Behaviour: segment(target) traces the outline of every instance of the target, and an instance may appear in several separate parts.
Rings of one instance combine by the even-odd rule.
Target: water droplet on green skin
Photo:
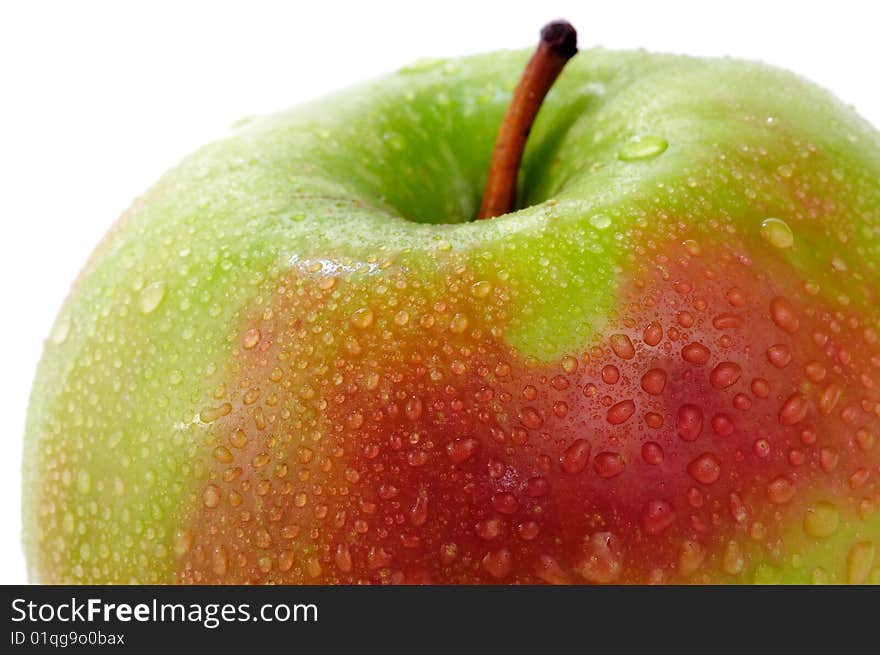
[[[423,58],[415,61],[410,64],[403,67],[399,70],[400,73],[405,74],[409,74],[425,72],[436,68],[443,63],[443,60],[435,58]]]
[[[392,148],[397,151],[401,151],[405,149],[407,144],[405,138],[401,135],[395,132],[389,132],[384,135],[385,142]]]
[[[592,226],[598,229],[603,230],[607,228],[611,225],[611,218],[604,214],[598,214],[590,217],[589,221]]]
[[[791,229],[785,221],[777,218],[768,218],[761,222],[760,232],[762,237],[771,245],[776,248],[783,249],[790,248],[794,242],[794,235]]]
[[[57,320],[50,334],[50,340],[56,345],[64,342],[69,335],[71,322],[70,315],[67,313],[63,313]]]
[[[91,485],[91,479],[89,473],[84,470],[78,473],[77,478],[77,489],[80,493],[85,494],[89,492]]]
[[[156,282],[146,286],[140,293],[139,300],[139,307],[142,314],[151,314],[160,305],[166,294],[166,288],[164,282]]]
[[[618,153],[618,158],[622,161],[634,161],[656,157],[664,152],[668,146],[668,142],[661,137],[653,136],[637,136],[622,146]]]

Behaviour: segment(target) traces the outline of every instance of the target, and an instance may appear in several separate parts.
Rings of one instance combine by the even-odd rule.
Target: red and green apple
[[[880,582],[880,233],[880,134],[839,100],[793,74],[756,63],[594,49],[574,56],[547,96],[523,154],[515,210],[475,222],[500,126],[529,53],[517,51],[418,63],[391,75],[287,111],[242,122],[231,136],[198,151],[165,176],[123,215],[83,269],[52,330],[34,383],[26,431],[23,517],[30,578],[50,583],[737,583]]]

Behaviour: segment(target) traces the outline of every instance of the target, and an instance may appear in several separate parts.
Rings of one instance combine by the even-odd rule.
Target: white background
[[[221,135],[240,117],[276,110],[393,69],[419,57],[455,55],[534,44],[539,27],[550,18],[567,17],[578,27],[582,47],[593,45],[760,59],[795,70],[831,89],[880,126],[878,7],[876,1],[794,2],[750,1],[700,2],[603,0],[507,2],[452,1],[392,3],[375,1],[242,2],[52,2],[3,0],[0,10],[0,389],[0,584],[26,581],[20,542],[20,458],[27,397],[42,342],[74,276],[109,225],[133,199],[190,150]]]

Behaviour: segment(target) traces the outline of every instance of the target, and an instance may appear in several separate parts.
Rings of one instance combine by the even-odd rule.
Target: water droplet
[[[665,370],[658,368],[654,368],[646,372],[641,379],[641,388],[647,393],[654,395],[661,395],[665,387],[667,380],[667,374]]]
[[[815,383],[818,383],[825,379],[827,374],[827,370],[824,365],[819,362],[812,361],[807,363],[804,368],[805,374],[809,380]]]
[[[688,577],[694,574],[700,567],[705,557],[705,552],[702,546],[698,542],[691,540],[686,540],[680,545],[678,555],[678,573],[683,577]]]
[[[668,146],[668,142],[661,137],[649,135],[637,136],[622,146],[618,153],[618,158],[623,161],[633,161],[655,157],[665,152]]]
[[[406,139],[401,134],[394,132],[389,132],[384,135],[384,141],[393,149],[397,151],[401,151],[405,149],[407,145]]]
[[[414,397],[407,400],[404,410],[406,417],[411,421],[416,421],[421,418],[423,411],[423,404],[420,398]]]
[[[684,346],[681,352],[682,359],[692,364],[701,366],[708,362],[711,352],[705,345],[697,342],[693,342]]]
[[[687,470],[689,475],[699,482],[706,485],[711,485],[719,479],[721,474],[721,466],[720,462],[716,456],[710,453],[703,453],[689,463]]]
[[[184,556],[191,548],[193,539],[191,532],[184,530],[179,530],[175,535],[173,549],[175,556],[180,557]]]
[[[774,366],[778,368],[784,368],[791,362],[792,356],[790,349],[785,344],[776,344],[769,347],[766,352],[767,360]]]
[[[252,349],[259,344],[261,337],[261,331],[256,328],[251,328],[246,331],[243,338],[242,343],[243,348],[248,349]]]
[[[662,327],[657,322],[651,322],[645,329],[643,335],[643,341],[648,345],[652,347],[657,346],[662,339],[663,335]]]
[[[613,425],[618,425],[624,423],[632,416],[635,411],[635,403],[631,400],[625,400],[617,403],[608,409],[606,416],[607,422]]]
[[[765,378],[754,378],[750,384],[750,389],[755,396],[759,398],[767,398],[770,393],[770,384]]]
[[[434,58],[421,58],[399,69],[399,72],[403,74],[408,74],[419,73],[429,71],[439,67],[444,62],[442,59]]]
[[[620,377],[620,373],[619,369],[615,366],[610,364],[603,367],[602,372],[602,378],[605,383],[610,384],[616,384]]]
[[[476,439],[470,438],[465,439],[457,439],[447,444],[446,448],[447,454],[453,464],[460,464],[470,459],[475,455],[479,448],[479,443]]]
[[[530,541],[536,538],[540,532],[540,526],[534,521],[524,521],[517,526],[517,532],[520,538],[526,541]]]
[[[533,568],[534,575],[539,579],[549,584],[558,585],[564,585],[569,584],[569,579],[557,561],[553,558],[543,554],[538,557]]]
[[[863,584],[867,581],[875,555],[875,547],[873,543],[868,541],[860,541],[853,544],[848,554],[846,566],[847,576],[847,582],[850,584]]]
[[[642,447],[641,451],[643,460],[648,464],[653,465],[658,465],[662,463],[664,459],[664,452],[661,446],[655,442],[646,442]]]
[[[81,469],[77,476],[77,490],[82,494],[86,494],[89,492],[91,485],[91,480],[89,472]]]
[[[344,573],[350,573],[353,568],[353,563],[349,547],[346,543],[341,543],[337,546],[334,558],[334,560],[338,569]]]
[[[508,492],[494,493],[491,499],[492,504],[495,510],[502,514],[513,514],[518,510],[519,504],[514,494]]]
[[[623,560],[620,542],[611,532],[597,532],[584,540],[584,558],[577,565],[578,572],[587,581],[596,584],[610,584],[618,580],[623,570]]]
[[[449,326],[450,333],[461,334],[465,332],[469,324],[468,318],[464,315],[459,313],[454,315],[451,320]]]
[[[794,242],[794,235],[791,229],[785,221],[777,218],[768,218],[761,222],[760,232],[762,237],[775,248],[786,249],[791,247]]]
[[[323,569],[318,559],[314,557],[307,559],[306,566],[306,572],[310,578],[318,578],[322,573]]]
[[[744,292],[735,286],[727,291],[726,297],[730,305],[736,307],[741,307],[745,306],[747,298]]]
[[[607,479],[612,478],[622,473],[626,466],[625,462],[621,456],[617,453],[609,452],[601,452],[595,457],[594,464],[594,469],[601,478]]]
[[[876,440],[873,432],[865,427],[857,429],[855,436],[855,440],[857,445],[861,451],[866,452],[873,450]]]
[[[832,504],[826,501],[822,501],[806,509],[803,521],[804,531],[810,536],[816,538],[825,538],[830,536],[837,530],[840,518],[838,509]]]
[[[424,525],[428,517],[428,495],[426,490],[423,487],[419,492],[414,504],[410,511],[410,520],[411,524],[418,527]]]
[[[761,563],[755,568],[754,577],[754,583],[757,585],[775,585],[780,583],[781,576],[781,572],[778,568],[766,563]]]
[[[820,465],[823,470],[828,473],[834,470],[838,464],[839,456],[836,450],[832,447],[825,447],[820,450]]]
[[[609,227],[612,222],[610,217],[604,214],[594,214],[589,217],[589,221],[591,225],[598,229],[603,230]]]
[[[609,341],[613,352],[619,357],[623,359],[630,359],[635,355],[635,350],[631,340],[626,334],[615,334],[610,337]]]
[[[511,571],[513,567],[513,555],[510,550],[504,548],[487,553],[482,560],[483,567],[489,574],[498,579],[506,577]]]
[[[471,287],[471,294],[475,297],[480,298],[484,298],[489,295],[492,290],[492,284],[487,281],[479,281],[474,283]]]
[[[744,523],[748,517],[748,510],[743,500],[736,492],[729,494],[728,501],[728,508],[733,519],[738,523]]]
[[[720,330],[727,329],[734,329],[742,327],[742,320],[738,315],[730,313],[721,313],[712,318],[713,327]]]
[[[61,344],[66,340],[70,332],[71,320],[69,313],[65,312],[58,317],[50,333],[50,340],[56,345]]]
[[[226,547],[222,545],[218,545],[213,548],[211,555],[211,570],[217,575],[222,577],[227,573],[228,567],[228,555]]]
[[[203,493],[203,502],[206,507],[211,508],[215,508],[219,505],[221,497],[220,489],[215,484],[208,484]]]
[[[587,464],[590,456],[591,446],[589,442],[584,439],[578,439],[571,444],[564,452],[561,459],[561,467],[564,472],[572,475],[582,472]]]
[[[730,387],[738,381],[741,375],[742,371],[741,367],[735,363],[726,361],[720,363],[714,367],[710,374],[710,381],[713,387],[717,389],[724,389]]]
[[[799,320],[792,305],[783,297],[775,297],[770,304],[770,312],[773,322],[781,329],[788,333],[793,334],[799,329]]]
[[[732,575],[739,575],[744,569],[745,565],[745,561],[741,547],[738,542],[732,540],[727,543],[724,552],[722,562],[722,567],[725,573]]]
[[[720,413],[714,415],[712,418],[711,423],[713,431],[719,436],[724,437],[730,436],[734,431],[735,427],[731,418],[725,414]]]
[[[796,489],[792,482],[787,478],[783,476],[779,476],[769,483],[767,490],[768,497],[773,503],[780,504],[786,504],[795,496]]]
[[[780,423],[787,426],[797,424],[805,418],[808,408],[808,403],[805,397],[801,393],[797,392],[790,396],[783,404],[779,412],[778,418]]]
[[[519,418],[523,426],[529,429],[534,430],[540,429],[543,425],[544,422],[539,411],[531,407],[524,407],[519,412]]]
[[[232,407],[230,403],[223,403],[215,407],[208,408],[200,412],[200,420],[204,423],[210,423],[219,419],[231,413]]]
[[[672,525],[675,521],[675,512],[672,506],[667,502],[661,499],[654,499],[646,503],[642,509],[641,516],[642,527],[648,535],[655,535],[662,532]]]
[[[162,282],[155,282],[141,289],[139,297],[139,307],[142,314],[149,314],[156,310],[163,300],[166,294],[166,285]]]
[[[375,316],[373,310],[368,307],[357,309],[352,316],[351,321],[354,326],[360,329],[367,329],[373,324]]]
[[[475,530],[477,536],[486,541],[490,541],[496,538],[501,534],[502,524],[499,519],[489,519],[476,523]]]
[[[545,478],[538,476],[527,479],[525,490],[527,496],[532,498],[541,497],[547,494],[549,490],[549,484]]]
[[[762,459],[766,459],[770,455],[771,449],[770,442],[765,438],[759,438],[754,441],[753,446],[753,451],[756,456]]]
[[[690,442],[696,440],[699,436],[702,430],[703,420],[703,414],[700,408],[692,404],[685,404],[680,407],[677,416],[677,433],[682,440]]]
[[[821,414],[828,416],[833,411],[840,399],[843,393],[841,386],[835,383],[830,383],[820,392],[818,400],[818,408]]]

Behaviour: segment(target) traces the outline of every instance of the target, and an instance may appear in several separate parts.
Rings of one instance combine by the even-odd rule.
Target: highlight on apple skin
[[[518,212],[474,222],[495,137],[528,51],[417,63],[377,81],[281,113],[243,121],[231,136],[197,151],[165,176],[124,214],[85,266],[50,333],[32,392],[24,459],[24,526],[30,578],[47,583],[880,583],[880,134],[830,94],[787,72],[754,63],[591,49],[572,59],[546,98],[523,157]]]

